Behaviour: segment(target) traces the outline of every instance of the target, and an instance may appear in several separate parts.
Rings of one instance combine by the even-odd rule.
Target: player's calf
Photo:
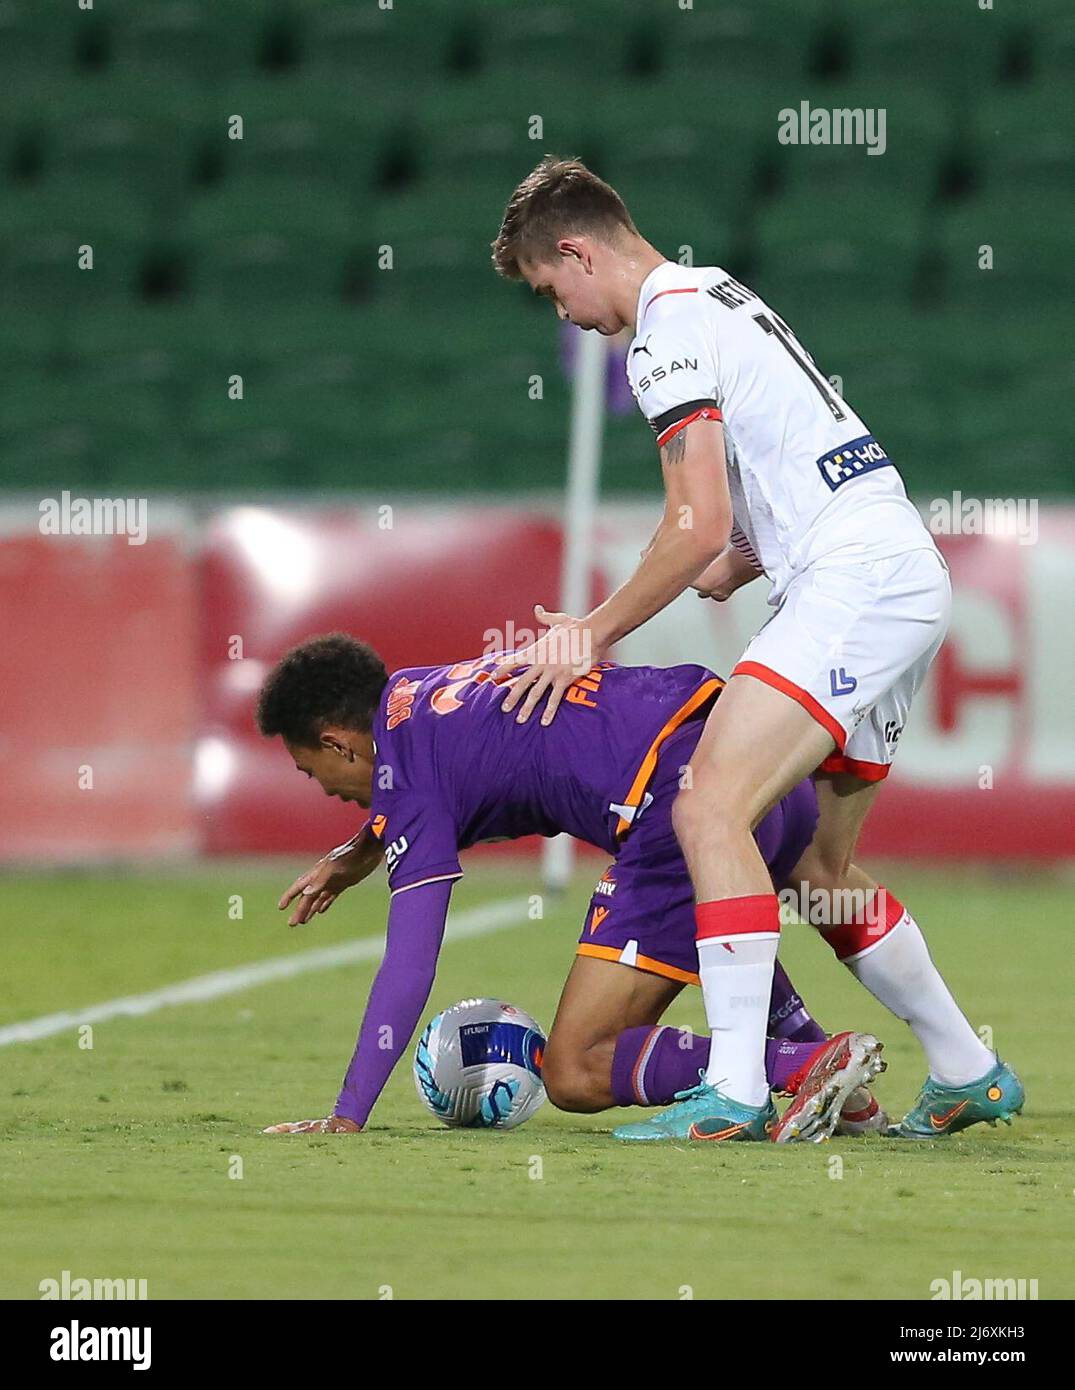
[[[550,1039],[542,1063],[542,1077],[549,1101],[557,1108],[570,1113],[594,1113],[611,1107],[616,1104],[610,1085],[615,1038],[607,1039],[587,1048],[574,1048],[557,1045],[554,1034]]]

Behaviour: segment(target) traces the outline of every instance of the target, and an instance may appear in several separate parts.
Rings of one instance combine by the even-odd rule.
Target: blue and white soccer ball
[[[547,1039],[534,1019],[517,1007],[491,999],[466,999],[435,1016],[427,1025],[416,1047],[413,1070],[417,1093],[432,1114],[448,1126],[505,1129],[515,1128],[533,1115],[546,1098],[540,1070]]]

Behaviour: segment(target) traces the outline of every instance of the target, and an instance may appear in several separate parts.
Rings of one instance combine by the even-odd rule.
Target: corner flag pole
[[[560,610],[576,617],[585,613],[590,607],[594,526],[599,483],[605,412],[607,347],[606,338],[595,330],[580,333],[571,413],[561,575]],[[574,860],[574,845],[570,836],[561,834],[545,842],[542,865],[543,882],[549,892],[562,892],[570,881]]]

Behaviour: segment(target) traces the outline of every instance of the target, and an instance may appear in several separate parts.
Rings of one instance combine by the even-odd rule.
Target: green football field
[[[34,1299],[44,1278],[147,1278],[150,1298],[616,1298],[929,1297],[934,1279],[1036,1278],[1041,1299],[1075,1295],[1070,1257],[1075,1193],[1069,1082],[1070,908],[1062,878],[891,868],[884,879],[923,924],[936,959],[977,1028],[987,1026],[1028,1087],[1027,1111],[1010,1129],[975,1128],[953,1139],[913,1146],[873,1138],[797,1146],[622,1147],[608,1133],[629,1111],[577,1117],[545,1108],[510,1134],[447,1131],[425,1113],[401,1064],[363,1136],[265,1137],[263,1125],[325,1114],[350,1056],[376,959],[334,965],[217,997],[95,1023],[89,1049],[72,1021],[52,1036],[0,1047],[1,1296]],[[214,867],[189,873],[9,875],[5,882],[6,931],[0,958],[0,1027],[157,989],[198,975],[382,935],[386,900],[379,881],[352,891],[312,927],[290,931],[273,904],[303,862],[272,867]],[[529,921],[525,896],[539,890],[534,861],[499,861],[495,869],[473,864],[455,892],[452,915],[473,928],[482,905],[515,899],[509,925],[446,943],[429,1013],[469,995],[501,995],[550,1024],[599,862],[588,861],[569,895]],[[872,1029],[885,1041],[889,1070],[875,1085],[883,1105],[898,1115],[913,1099],[926,1071],[915,1040],[860,988],[807,927],[786,927],[781,958],[824,1027]],[[670,1010],[670,1023],[701,1026],[700,995],[688,988]]]

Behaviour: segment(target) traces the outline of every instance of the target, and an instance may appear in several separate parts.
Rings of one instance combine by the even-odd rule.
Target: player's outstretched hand
[[[323,1119],[297,1122],[287,1122],[267,1127],[262,1132],[268,1134],[327,1133],[360,1133],[361,1129],[355,1122],[347,1118],[333,1115]]]
[[[325,856],[290,885],[278,902],[279,910],[285,910],[298,898],[288,922],[290,927],[303,925],[317,913],[324,913],[345,889],[362,881],[377,867],[383,856],[383,846],[372,835],[364,834],[352,846],[342,846]]]
[[[516,722],[525,723],[543,697],[546,701],[540,722],[544,726],[550,724],[565,692],[575,679],[586,674],[602,656],[595,649],[592,632],[583,622],[563,613],[547,611],[539,603],[534,610],[537,621],[549,629],[528,647],[504,657],[493,670],[493,679],[510,684],[501,706],[505,714],[517,709]]]

